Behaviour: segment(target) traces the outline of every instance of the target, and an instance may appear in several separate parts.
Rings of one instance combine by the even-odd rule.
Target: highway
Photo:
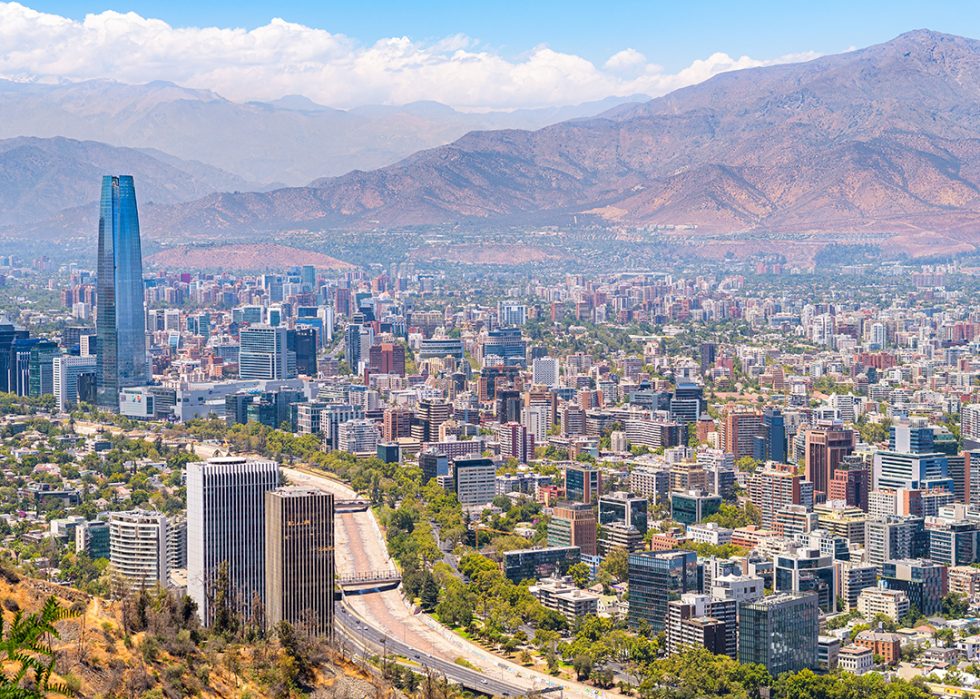
[[[400,655],[408,661],[401,663],[423,677],[430,668],[440,675],[445,675],[449,680],[476,691],[494,696],[508,696],[513,697],[521,695],[521,689],[439,657],[419,651],[369,625],[347,608],[344,601],[336,603],[336,633],[342,635],[356,647],[376,649],[376,655],[384,655],[393,661]]]
[[[439,669],[450,668],[454,673],[445,672],[450,679],[466,678],[465,686],[474,678],[460,673],[465,668],[455,663],[457,658],[462,658],[481,671],[478,676],[489,684],[475,688],[484,692],[492,680],[498,682],[497,687],[511,696],[520,696],[530,691],[561,685],[567,698],[607,699],[616,696],[583,684],[553,677],[499,657],[459,636],[424,615],[413,613],[398,590],[385,590],[366,594],[348,594],[344,601],[345,613],[338,610],[337,619],[349,614],[360,620],[364,632],[376,638],[386,637],[389,647],[404,649],[399,652],[414,660],[415,653],[431,661],[441,660]],[[385,540],[371,510],[340,513],[335,519],[335,546],[336,574],[340,576],[388,570],[396,571],[397,567],[388,555]],[[281,471],[295,484],[319,488],[345,499],[356,498],[357,494],[345,484],[327,477],[284,467]]]

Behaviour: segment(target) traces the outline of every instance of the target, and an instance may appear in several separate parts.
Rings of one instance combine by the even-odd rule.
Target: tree
[[[588,584],[591,578],[591,572],[588,566],[583,563],[578,563],[573,565],[568,569],[568,573],[573,579],[577,587],[583,589],[588,586]]]
[[[425,576],[420,598],[422,609],[427,612],[431,612],[436,609],[439,598],[439,587],[431,573]]]
[[[628,554],[625,548],[617,547],[610,550],[602,564],[602,568],[606,570],[611,575],[623,583],[628,580]]]
[[[50,679],[57,659],[47,638],[61,638],[54,625],[61,620],[77,617],[78,613],[62,607],[56,597],[50,596],[40,612],[25,617],[19,610],[8,626],[0,615],[0,665],[7,669],[0,675],[0,695],[6,699],[39,699],[49,693],[72,696],[73,692],[66,684],[52,683]],[[33,687],[20,687],[23,681],[31,683]]]
[[[583,653],[575,657],[572,664],[579,680],[589,677],[592,671],[593,663],[592,659],[588,655]]]
[[[942,598],[942,613],[943,617],[950,620],[964,618],[969,612],[969,602],[965,596],[954,592],[950,592]]]

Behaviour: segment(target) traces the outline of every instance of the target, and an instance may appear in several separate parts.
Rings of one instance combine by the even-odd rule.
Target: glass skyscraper
[[[97,404],[102,409],[118,410],[120,391],[124,388],[147,384],[146,334],[140,236],[133,176],[105,176],[103,180],[99,224],[97,306]]]

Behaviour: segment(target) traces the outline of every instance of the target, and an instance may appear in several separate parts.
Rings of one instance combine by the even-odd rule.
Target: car
[[[414,658],[419,659],[420,657],[420,655],[416,654],[415,653]]]

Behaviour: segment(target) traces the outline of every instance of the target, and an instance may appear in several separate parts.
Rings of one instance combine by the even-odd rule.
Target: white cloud
[[[674,74],[667,74],[631,47],[614,54],[600,69],[587,60],[539,46],[517,60],[507,60],[489,50],[476,50],[477,42],[460,34],[428,45],[397,36],[365,46],[346,36],[275,19],[256,30],[208,28],[175,28],[162,21],[108,11],[78,21],[34,11],[18,3],[0,3],[0,75],[16,80],[79,80],[109,78],[132,84],[164,79],[186,87],[211,89],[232,100],[267,100],[298,93],[322,104],[338,107],[383,103],[400,104],[418,100],[434,100],[460,108],[506,108],[578,103],[614,95],[645,93],[656,96],[729,70],[813,58],[816,54],[800,54],[767,61],[730,57],[719,52]]]

